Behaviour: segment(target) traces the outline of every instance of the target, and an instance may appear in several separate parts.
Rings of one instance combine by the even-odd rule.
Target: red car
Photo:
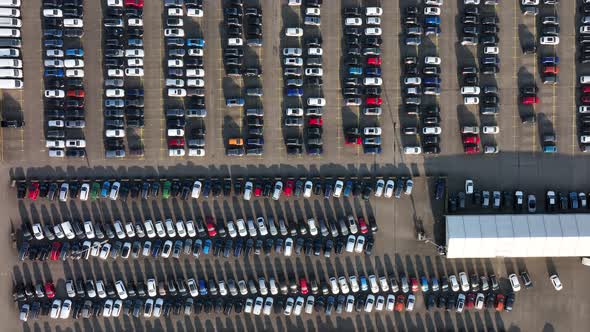
[[[410,283],[412,292],[417,292],[419,287],[418,280],[416,278],[412,277],[410,279]]]
[[[260,183],[256,183],[254,189],[254,193],[255,197],[260,197],[262,194],[262,184]]]
[[[307,282],[305,278],[300,278],[299,283],[300,281],[300,291],[302,295],[304,295],[308,294],[308,289]]]
[[[45,293],[48,299],[49,298],[54,298],[55,294],[55,288],[53,283],[51,282],[46,282],[44,287],[45,289]]]
[[[126,7],[129,7],[142,8],[144,4],[144,0],[125,0],[124,3]]]
[[[368,232],[368,228],[367,224],[362,216],[358,218],[358,222],[360,229],[361,233],[364,234]]]
[[[581,102],[585,104],[589,104],[590,102],[590,95],[584,95],[582,96],[581,97]]]
[[[497,293],[496,300],[495,309],[500,312],[504,310],[505,297],[503,294],[499,293],[498,295]]]
[[[539,98],[536,96],[523,96],[521,99],[521,103],[524,105],[528,105],[535,104],[539,103]]]
[[[478,144],[480,143],[480,139],[478,135],[464,135],[463,138],[463,144]]]
[[[294,188],[294,180],[290,179],[288,180],[287,181],[283,192],[285,196],[290,197]]]
[[[319,117],[311,117],[313,118],[309,118],[309,120],[308,124],[311,126],[320,126],[320,128],[323,124],[323,118]]]
[[[207,217],[206,219],[206,223],[208,234],[211,237],[215,237],[217,233],[213,220],[211,217]]]
[[[185,143],[185,142],[184,138],[171,138],[169,139],[168,140],[168,146],[172,148],[173,147],[184,147]]]
[[[400,312],[402,312],[405,307],[405,297],[404,295],[401,295],[397,296],[395,300],[396,300],[395,307],[394,306],[395,311]]]
[[[61,243],[59,242],[53,242],[52,247],[50,259],[51,260],[55,261],[59,259],[61,248]]]
[[[378,97],[370,97],[366,98],[366,104],[372,106],[378,106],[382,104],[382,98]]]
[[[583,93],[590,93],[590,85],[585,85],[587,86],[582,86],[581,91]]]
[[[85,91],[80,89],[76,89],[78,90],[68,90],[67,93],[67,97],[84,98],[85,96]]]
[[[34,200],[36,200],[38,197],[40,189],[39,188],[39,183],[37,182],[33,182],[29,185],[28,192],[29,190],[28,195],[29,199]]]
[[[345,138],[345,144],[348,145],[358,145],[362,144],[362,138],[359,136],[347,135]]]
[[[370,65],[381,65],[382,61],[380,57],[370,57],[368,58],[367,59],[367,64]]]
[[[480,149],[478,145],[468,145],[464,146],[464,153],[469,154],[475,154],[480,152]]]
[[[476,296],[475,293],[471,293],[473,292],[469,293],[468,292],[466,299],[466,303],[465,307],[468,309],[472,309],[473,308],[475,304],[475,300]]]
[[[548,74],[558,74],[559,72],[559,67],[555,65],[553,66],[545,66],[543,72],[543,73]]]

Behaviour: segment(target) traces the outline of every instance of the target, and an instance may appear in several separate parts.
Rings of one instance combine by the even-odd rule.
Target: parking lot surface
[[[26,127],[19,129],[0,128],[0,183],[6,184],[0,195],[6,222],[0,226],[2,259],[0,298],[6,309],[0,312],[6,330],[40,331],[45,330],[145,331],[213,329],[222,330],[370,330],[445,331],[449,330],[528,331],[583,331],[590,322],[587,312],[589,291],[583,285],[589,273],[576,258],[543,259],[447,260],[437,255],[435,246],[416,241],[415,230],[418,223],[436,240],[442,239],[444,203],[433,200],[434,176],[446,175],[449,193],[460,191],[466,178],[474,179],[478,188],[542,193],[549,187],[559,190],[583,190],[590,181],[588,157],[579,151],[576,121],[576,79],[585,69],[574,64],[577,22],[576,8],[581,1],[561,1],[557,11],[561,19],[560,44],[553,49],[543,45],[535,55],[523,55],[522,46],[539,38],[536,19],[522,14],[518,1],[503,2],[494,9],[500,20],[499,46],[502,71],[483,83],[496,82],[499,88],[500,112],[493,120],[480,118],[477,108],[463,106],[458,73],[461,67],[478,62],[476,47],[462,47],[458,40],[463,0],[446,1],[442,8],[442,34],[418,50],[403,45],[402,9],[419,1],[323,1],[320,32],[322,36],[324,83],[321,91],[328,105],[324,108],[324,154],[317,157],[286,155],[284,141],[286,130],[282,125],[285,105],[281,64],[283,47],[292,42],[285,40],[284,29],[302,18],[283,0],[243,1],[263,8],[263,45],[247,60],[261,63],[264,113],[264,156],[231,158],[225,156],[227,138],[242,134],[243,111],[225,107],[226,96],[245,92],[241,81],[226,77],[223,65],[223,0],[204,1],[204,13],[198,23],[206,42],[204,58],[206,77],[206,157],[169,158],[166,139],[164,69],[163,5],[158,1],[146,1],[144,9],[145,127],[141,132],[145,156],[110,160],[104,159],[102,112],[103,99],[101,38],[102,14],[99,1],[85,0],[85,34],[82,40],[85,52],[86,125],[87,158],[80,160],[50,160],[45,149],[44,133],[40,0],[23,1],[23,53],[25,90],[1,91],[1,113],[23,110]],[[359,274],[443,276],[461,271],[500,275],[502,287],[508,290],[507,275],[526,267],[536,286],[518,294],[514,312],[472,311],[462,313],[426,310],[421,292],[414,313],[361,313],[291,317],[276,315],[256,319],[248,315],[206,315],[163,319],[102,319],[56,321],[47,319],[22,324],[18,319],[18,308],[10,301],[14,281],[54,280],[62,292],[64,280],[71,277],[144,279],[154,274],[158,279],[171,275],[195,275],[209,270],[214,276],[292,274],[318,277]],[[222,258],[182,259],[179,264],[169,259],[116,261],[17,262],[15,249],[10,246],[10,232],[23,221],[57,222],[62,220],[91,218],[96,220],[139,219],[158,215],[188,218],[208,214],[228,220],[243,215],[341,216],[348,214],[374,216],[381,227],[375,238],[375,250],[370,257],[346,255],[328,259],[312,257],[282,258],[273,256],[226,260]],[[15,189],[8,187],[11,178],[63,179],[110,178],[181,178],[189,176],[295,176],[371,176],[375,174],[412,176],[417,183],[412,196],[397,200],[372,199],[254,201],[246,204],[241,198],[213,199],[190,204],[179,200],[161,201],[71,203],[16,201]],[[361,148],[344,145],[343,129],[361,118],[343,106],[341,87],[343,35],[342,11],[345,7],[382,5],[383,113],[376,121],[383,129],[383,151],[380,155],[364,156]],[[441,154],[434,156],[406,156],[401,151],[408,142],[400,133],[401,126],[411,120],[401,113],[401,56],[413,54],[421,57],[431,52],[441,57],[442,92],[438,100],[441,109],[442,131]],[[501,130],[493,139],[501,151],[493,155],[464,155],[459,128],[465,125],[482,125],[492,120]],[[519,104],[519,85],[534,82],[538,85],[541,102],[534,107],[537,124],[521,124],[520,114],[530,111]],[[542,85],[537,59],[554,52],[562,59],[559,85]],[[552,131],[557,135],[557,154],[542,153],[540,136]],[[558,271],[565,289],[556,294],[547,277]]]

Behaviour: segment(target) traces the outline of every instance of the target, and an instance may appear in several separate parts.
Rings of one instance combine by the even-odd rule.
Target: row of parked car
[[[316,178],[308,180],[304,178],[298,179],[288,178],[285,183],[280,179],[274,181],[268,178],[247,180],[237,179],[232,182],[231,178],[227,178],[222,181],[217,179],[209,180],[195,180],[189,179],[158,182],[153,180],[137,181],[122,180],[118,181],[90,181],[54,182],[24,181],[18,182],[17,191],[17,199],[23,199],[27,197],[32,200],[36,200],[40,197],[53,201],[56,197],[62,202],[66,202],[70,199],[79,199],[83,201],[105,198],[126,202],[129,197],[133,199],[141,197],[141,199],[158,198],[161,194],[163,199],[178,197],[184,200],[211,197],[218,197],[222,194],[227,197],[233,194],[241,196],[246,200],[250,200],[254,197],[270,197],[274,200],[279,200],[281,196],[310,198],[312,194],[326,198],[354,197],[359,196],[368,201],[369,197],[400,198],[403,191],[407,195],[411,195],[413,188],[413,180],[404,178],[375,180],[369,179],[358,180],[354,179],[324,179]]]
[[[262,47],[263,30],[262,11],[260,7],[244,7],[242,1],[233,1],[224,8],[224,18],[227,43],[224,52],[224,62],[227,75],[231,77],[244,77],[245,92],[246,98],[242,96],[234,96],[225,100],[227,107],[245,107],[245,116],[243,120],[247,129],[241,133],[246,139],[239,137],[228,138],[226,146],[226,156],[241,156],[245,155],[258,156],[263,154],[264,141],[263,136],[264,112],[260,98],[264,95],[259,77],[262,73],[259,66],[259,61],[254,52],[248,57],[244,56],[245,51],[250,51],[247,47]],[[244,62],[255,63],[255,66],[245,66]]]
[[[21,3],[20,1],[10,1],[0,2],[0,89],[23,89],[23,73],[22,66],[21,41],[20,37],[22,24],[20,7]],[[25,124],[22,115],[17,117],[12,118],[4,116],[0,122],[0,127],[5,128],[22,128]]]
[[[199,121],[198,127],[193,129],[189,133],[186,127],[191,124],[186,120],[201,119],[207,115],[205,106],[196,106],[192,108],[185,109],[183,105],[190,104],[204,105],[205,95],[205,78],[203,58],[205,42],[203,38],[191,38],[194,29],[185,29],[185,23],[192,24],[193,18],[200,18],[204,16],[202,1],[184,2],[171,1],[163,3],[166,14],[165,27],[163,32],[166,39],[167,51],[167,68],[165,68],[166,82],[166,94],[167,98],[165,108],[167,145],[169,157],[181,157],[186,155],[185,147],[188,146],[188,156],[205,157],[205,130],[203,121]],[[188,99],[199,99],[196,103]]]
[[[84,52],[80,39],[83,34],[83,2],[79,0],[73,0],[62,3],[56,3],[52,1],[44,1],[42,13],[43,19],[44,54],[45,112],[47,129],[46,134],[46,145],[50,157],[85,157],[85,143],[83,131],[76,130],[85,128],[86,123],[84,119],[85,93],[83,81],[84,73]]]
[[[106,11],[103,17],[104,70],[104,132],[105,158],[121,158],[126,156],[125,138],[129,128],[142,128],[144,124],[144,92],[141,79],[144,75],[143,8],[143,1],[126,0],[124,1],[108,0]],[[144,150],[140,147],[129,148],[130,154],[135,155],[142,155]]]
[[[382,133],[379,126],[378,118],[382,113],[382,100],[381,96],[382,90],[381,65],[382,61],[380,47],[383,41],[381,37],[381,16],[383,12],[382,7],[346,7],[343,11],[343,18],[345,41],[344,63],[347,67],[342,84],[342,91],[346,106],[361,106],[363,111],[358,113],[364,117],[369,125],[362,130],[365,137],[361,138],[361,132],[358,127],[345,128],[345,145],[363,145],[363,152],[369,154],[379,154],[382,150]],[[368,129],[368,135],[363,132]]]
[[[578,137],[580,150],[583,152],[590,152],[590,76],[585,76],[583,75],[579,77],[579,85],[578,89],[580,97],[578,104]],[[590,3],[580,8],[581,14],[583,15],[579,24],[579,35],[578,33],[579,47],[578,66],[584,70],[584,69],[590,61]]]
[[[24,87],[22,67],[22,60],[21,49],[22,45],[21,34],[22,21],[21,16],[21,0],[6,0],[0,2],[0,89],[21,89]],[[4,119],[2,122],[2,127],[21,127],[25,124],[21,119]]]
[[[289,3],[289,6],[299,6],[303,20],[299,19],[296,25],[300,26],[302,22],[304,27],[290,27],[293,23],[287,21],[285,29],[286,43],[282,51],[282,62],[283,66],[285,106],[283,120],[285,142],[287,153],[291,155],[297,155],[302,154],[304,144],[308,155],[321,155],[323,151],[323,115],[326,102],[324,98],[314,96],[321,95],[321,88],[323,84],[323,54],[321,30],[313,28],[321,25],[321,2],[313,1],[305,1],[305,7],[302,3],[294,4]],[[303,137],[300,129],[304,126]],[[307,104],[301,101],[307,99]]]

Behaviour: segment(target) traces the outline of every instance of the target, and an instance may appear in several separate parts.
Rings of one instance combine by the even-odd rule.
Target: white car
[[[286,36],[290,36],[299,37],[303,35],[303,29],[301,28],[287,28],[285,31]]]
[[[183,10],[182,8],[168,8],[167,13],[168,16],[172,16],[179,17],[184,15]]]
[[[63,17],[63,14],[62,10],[58,9],[44,9],[43,12],[43,16],[46,17],[53,17],[58,18]]]
[[[168,91],[168,96],[171,97],[184,97],[188,94],[187,93],[186,89],[178,88],[169,88]]]
[[[265,300],[262,314],[267,315],[267,316],[271,314],[271,312],[273,305],[274,301],[272,297],[267,297]]]
[[[300,57],[288,57],[284,59],[284,65],[289,66],[296,66],[300,67],[303,66],[303,59]]]
[[[204,13],[202,9],[194,8],[188,8],[187,11],[187,16],[192,17],[203,17]]]
[[[479,98],[475,96],[467,96],[469,97],[464,97],[464,104],[469,105],[475,105],[479,104]]]
[[[495,55],[499,54],[499,47],[495,46],[485,46],[483,52],[487,55]]]
[[[178,28],[166,28],[168,29],[164,29],[164,33],[165,37],[184,37],[185,35],[184,29]]]
[[[60,68],[64,67],[64,62],[63,60],[55,59],[51,59],[49,60],[45,60],[44,62],[44,66],[50,68]]]
[[[54,300],[51,306],[50,313],[50,318],[55,319],[59,318],[62,305],[62,301],[58,299]]]
[[[305,76],[323,76],[323,69],[318,67],[311,67],[305,69]]]
[[[308,56],[322,56],[323,54],[323,49],[318,47],[311,47],[309,48],[308,49]]]
[[[293,242],[292,238],[288,237],[290,238],[286,238],[284,244],[284,256],[289,257],[292,255],[293,246]]]
[[[65,73],[66,77],[83,78],[84,76],[84,70],[80,69],[67,69]]]
[[[260,235],[264,236],[268,235],[268,231],[266,226],[265,223],[264,218],[260,217],[258,217],[256,221]]]
[[[123,77],[124,75],[124,71],[120,69],[108,69],[107,72],[107,76],[112,77]]]
[[[365,238],[363,235],[359,235],[356,239],[355,250],[356,253],[362,253],[364,246],[365,242]]]
[[[47,122],[48,126],[48,127],[61,128],[63,128],[65,126],[65,122],[62,120],[50,120]]]
[[[465,182],[465,193],[468,194],[473,194],[474,192],[474,184],[473,180],[469,179],[468,178]]]
[[[382,32],[381,28],[377,27],[369,27],[365,29],[365,35],[370,36],[379,36],[383,33]]]
[[[451,285],[451,287],[452,291],[457,292],[460,290],[460,286],[458,282],[457,277],[454,275],[450,275],[449,278],[449,282]]]
[[[563,286],[560,280],[558,275],[556,274],[554,274],[550,276],[550,280],[554,288],[558,291],[562,290]]]
[[[441,127],[435,126],[430,126],[428,127],[424,127],[422,131],[424,135],[439,135],[443,132],[442,131]]]
[[[540,44],[543,45],[558,45],[559,43],[559,37],[557,36],[544,36],[540,37]]]
[[[315,220],[313,218],[309,218],[308,221],[307,221],[310,233],[312,236],[316,236],[318,234],[318,230],[315,224]]]
[[[352,253],[354,250],[355,245],[356,241],[356,237],[353,235],[349,235],[347,240],[345,250],[348,252]]]
[[[252,312],[255,315],[260,315],[262,310],[263,304],[263,298],[261,297],[257,297],[254,302],[254,306]],[[248,301],[245,303],[248,304]],[[292,306],[292,303],[291,304]]]
[[[385,308],[387,311],[393,312],[395,304],[395,295],[391,294],[390,294],[387,296]]]
[[[305,15],[314,16],[320,16],[321,13],[320,8],[312,7],[307,7],[305,13]]]
[[[326,105],[326,101],[324,98],[316,97],[311,97],[307,99],[307,105],[310,106],[317,106],[322,107]]]
[[[67,68],[83,68],[84,66],[84,61],[79,59],[68,59],[64,60],[64,66]]]
[[[348,294],[350,291],[350,289],[348,285],[346,277],[342,276],[338,278],[338,281],[342,294]]]
[[[429,15],[440,16],[441,12],[441,9],[438,7],[425,7],[424,10],[424,15]]]
[[[350,276],[349,278],[349,282],[351,290],[354,293],[358,292],[360,289],[356,276]]]
[[[83,21],[82,19],[72,18],[67,18],[63,20],[63,27],[69,28],[68,27],[76,28],[80,28],[84,26]]]
[[[368,86],[381,86],[382,84],[382,79],[378,77],[365,77],[363,80],[363,85]]]
[[[283,48],[283,56],[295,56],[297,57],[302,56],[302,49],[300,48]]]
[[[293,314],[296,316],[300,316],[302,311],[303,307],[305,301],[303,297],[300,296],[296,298],[294,307]]]
[[[590,34],[590,25],[584,25],[579,27],[581,28],[579,30],[581,35],[582,34]]]
[[[348,17],[350,18],[346,18],[344,23],[346,27],[347,26],[361,26],[363,23],[362,19],[358,17]]]
[[[384,195],[382,195],[386,198],[391,198],[393,195],[395,187],[395,181],[394,181],[390,179],[389,181],[388,179],[385,185]]]
[[[479,95],[480,93],[480,87],[476,86],[463,86],[461,89],[461,94],[464,95]]]
[[[419,77],[406,77],[404,80],[404,84],[409,85],[420,85],[421,83],[421,78]]]
[[[508,276],[509,282],[510,280],[511,287],[514,292],[516,292],[520,291],[521,287],[518,278],[516,274],[513,273]]]
[[[272,196],[273,201],[274,200],[278,200],[280,198],[282,191],[283,187],[283,183],[281,181],[277,181],[275,184],[274,189]]]
[[[365,11],[366,16],[381,16],[383,13],[383,11],[381,7],[366,7],[366,13]]]
[[[341,196],[344,186],[344,185],[343,181],[339,180],[337,180],[334,185],[334,188],[333,197],[339,198]]]
[[[428,56],[424,58],[424,60],[425,64],[436,65],[440,65],[441,63],[441,59],[440,57]]]
[[[363,130],[365,136],[380,136],[382,132],[381,128],[379,127],[365,127]]]
[[[44,92],[45,98],[64,98],[65,96],[65,91],[63,90],[45,90]]]
[[[125,286],[123,281],[119,280],[115,282],[115,287],[117,294],[118,295],[120,299],[125,300],[128,296]]]
[[[377,197],[381,197],[383,194],[384,189],[385,185],[385,181],[383,179],[379,179],[376,183],[375,191],[374,196]]]
[[[308,181],[305,182],[304,187],[303,197],[307,198],[311,197],[313,186],[313,182],[308,180]]]
[[[143,20],[138,18],[129,18],[127,22],[128,26],[133,27],[142,27],[143,25]],[[64,22],[65,24],[65,19]]]
[[[123,89],[106,89],[105,92],[106,97],[119,98],[121,98],[125,96],[125,90]]]
[[[364,311],[369,313],[372,312],[375,301],[375,297],[373,294],[369,294],[366,299],[365,304]]]
[[[404,147],[403,151],[405,155],[406,154],[413,154],[418,155],[416,154],[421,154],[422,150],[420,146],[407,146],[409,147]]]
[[[483,126],[482,131],[485,134],[498,134],[499,132],[499,127],[497,126]]]
[[[46,56],[49,57],[64,57],[64,52],[63,50],[55,49],[50,49],[46,50]]]
[[[147,288],[147,292],[149,297],[154,297],[157,295],[156,280],[152,278],[151,278],[146,281]]]
[[[470,291],[469,290],[470,287],[467,276],[465,272],[460,272],[459,275],[459,281],[461,286],[461,290],[464,292]]]
[[[139,77],[143,77],[144,76],[144,72],[143,68],[126,68],[125,71],[125,76]]]
[[[228,46],[242,46],[243,44],[243,39],[241,38],[228,38]]]
[[[303,108],[287,108],[286,111],[286,116],[292,116],[301,117],[304,115],[304,111]]]
[[[522,0],[521,3],[523,5],[539,5],[540,1],[541,0]]]
[[[127,59],[127,66],[130,67],[142,67],[144,66],[143,59],[141,58],[129,58],[131,59]]]
[[[144,50],[142,49],[126,49],[125,52],[125,57],[130,58],[134,57],[138,57],[143,58],[144,56]]]
[[[186,85],[189,87],[204,87],[205,85],[205,81],[202,79],[187,79],[187,81]]]

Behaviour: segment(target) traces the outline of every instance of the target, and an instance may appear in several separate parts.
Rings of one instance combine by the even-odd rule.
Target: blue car
[[[349,75],[362,75],[362,68],[360,67],[349,67],[348,70]]]
[[[366,68],[366,75],[375,76],[380,77],[381,75],[381,68],[377,67],[370,67]]]
[[[187,39],[186,41],[186,45],[189,46],[204,47],[205,45],[205,40],[203,39],[198,38],[196,39]]]
[[[208,294],[208,292],[205,280],[201,279],[199,281],[199,294],[203,296]]]
[[[425,276],[421,276],[420,279],[421,286],[422,290],[422,292],[428,292],[429,288],[429,286],[427,278]]]
[[[203,185],[202,193],[201,193],[203,197],[208,198],[211,190],[211,182],[209,180],[205,180],[204,184]]]
[[[542,57],[542,61],[541,59],[542,64],[551,65],[558,65],[559,63],[560,58],[556,56],[553,56],[549,57]]]
[[[441,28],[438,26],[427,26],[425,29],[425,35],[434,35],[438,36],[441,32]]]
[[[52,37],[61,38],[63,35],[63,30],[59,29],[46,29],[45,31],[44,29],[43,35],[46,37]]]
[[[349,197],[352,191],[353,185],[353,181],[351,180],[347,180],[349,181],[346,181],[343,193],[344,197]]]
[[[62,77],[64,76],[64,72],[63,69],[45,69],[44,74],[45,77]]]
[[[128,45],[131,46],[142,47],[143,45],[143,39],[137,38],[139,39],[128,39]]]
[[[323,151],[322,147],[318,146],[315,146],[307,149],[307,154],[311,156],[320,156],[323,152]]]
[[[110,185],[109,181],[105,181],[102,186],[101,192],[101,196],[102,198],[106,198],[109,194],[110,189]]]
[[[203,253],[204,255],[209,254],[212,242],[210,241],[212,240],[206,239],[203,248]]]
[[[364,276],[360,276],[360,287],[362,291],[367,291],[369,289],[367,280],[365,276],[363,275]]]
[[[65,51],[65,55],[68,56],[82,57],[84,56],[84,52],[83,49],[78,48],[75,48],[71,49],[66,49]]]
[[[546,145],[544,146],[543,147],[543,152],[546,153],[557,153],[557,146],[555,145]]]
[[[158,257],[160,253],[160,249],[162,242],[162,241],[158,239],[159,240],[154,241],[154,244],[152,248],[152,252],[151,253],[152,257]]]
[[[63,47],[63,40],[59,39],[45,39],[44,42],[44,47],[49,48],[54,48],[52,47],[59,48]]]
[[[292,97],[299,97],[303,95],[303,89],[301,88],[291,88],[287,89],[287,96]]]
[[[426,77],[424,78],[423,79],[423,84],[428,85],[440,85],[442,81],[441,80],[440,78],[436,77]]]
[[[364,149],[364,154],[380,154],[382,150],[381,146],[365,146]]]
[[[426,25],[440,25],[441,23],[441,21],[440,16],[438,16],[426,15],[424,20]]]

